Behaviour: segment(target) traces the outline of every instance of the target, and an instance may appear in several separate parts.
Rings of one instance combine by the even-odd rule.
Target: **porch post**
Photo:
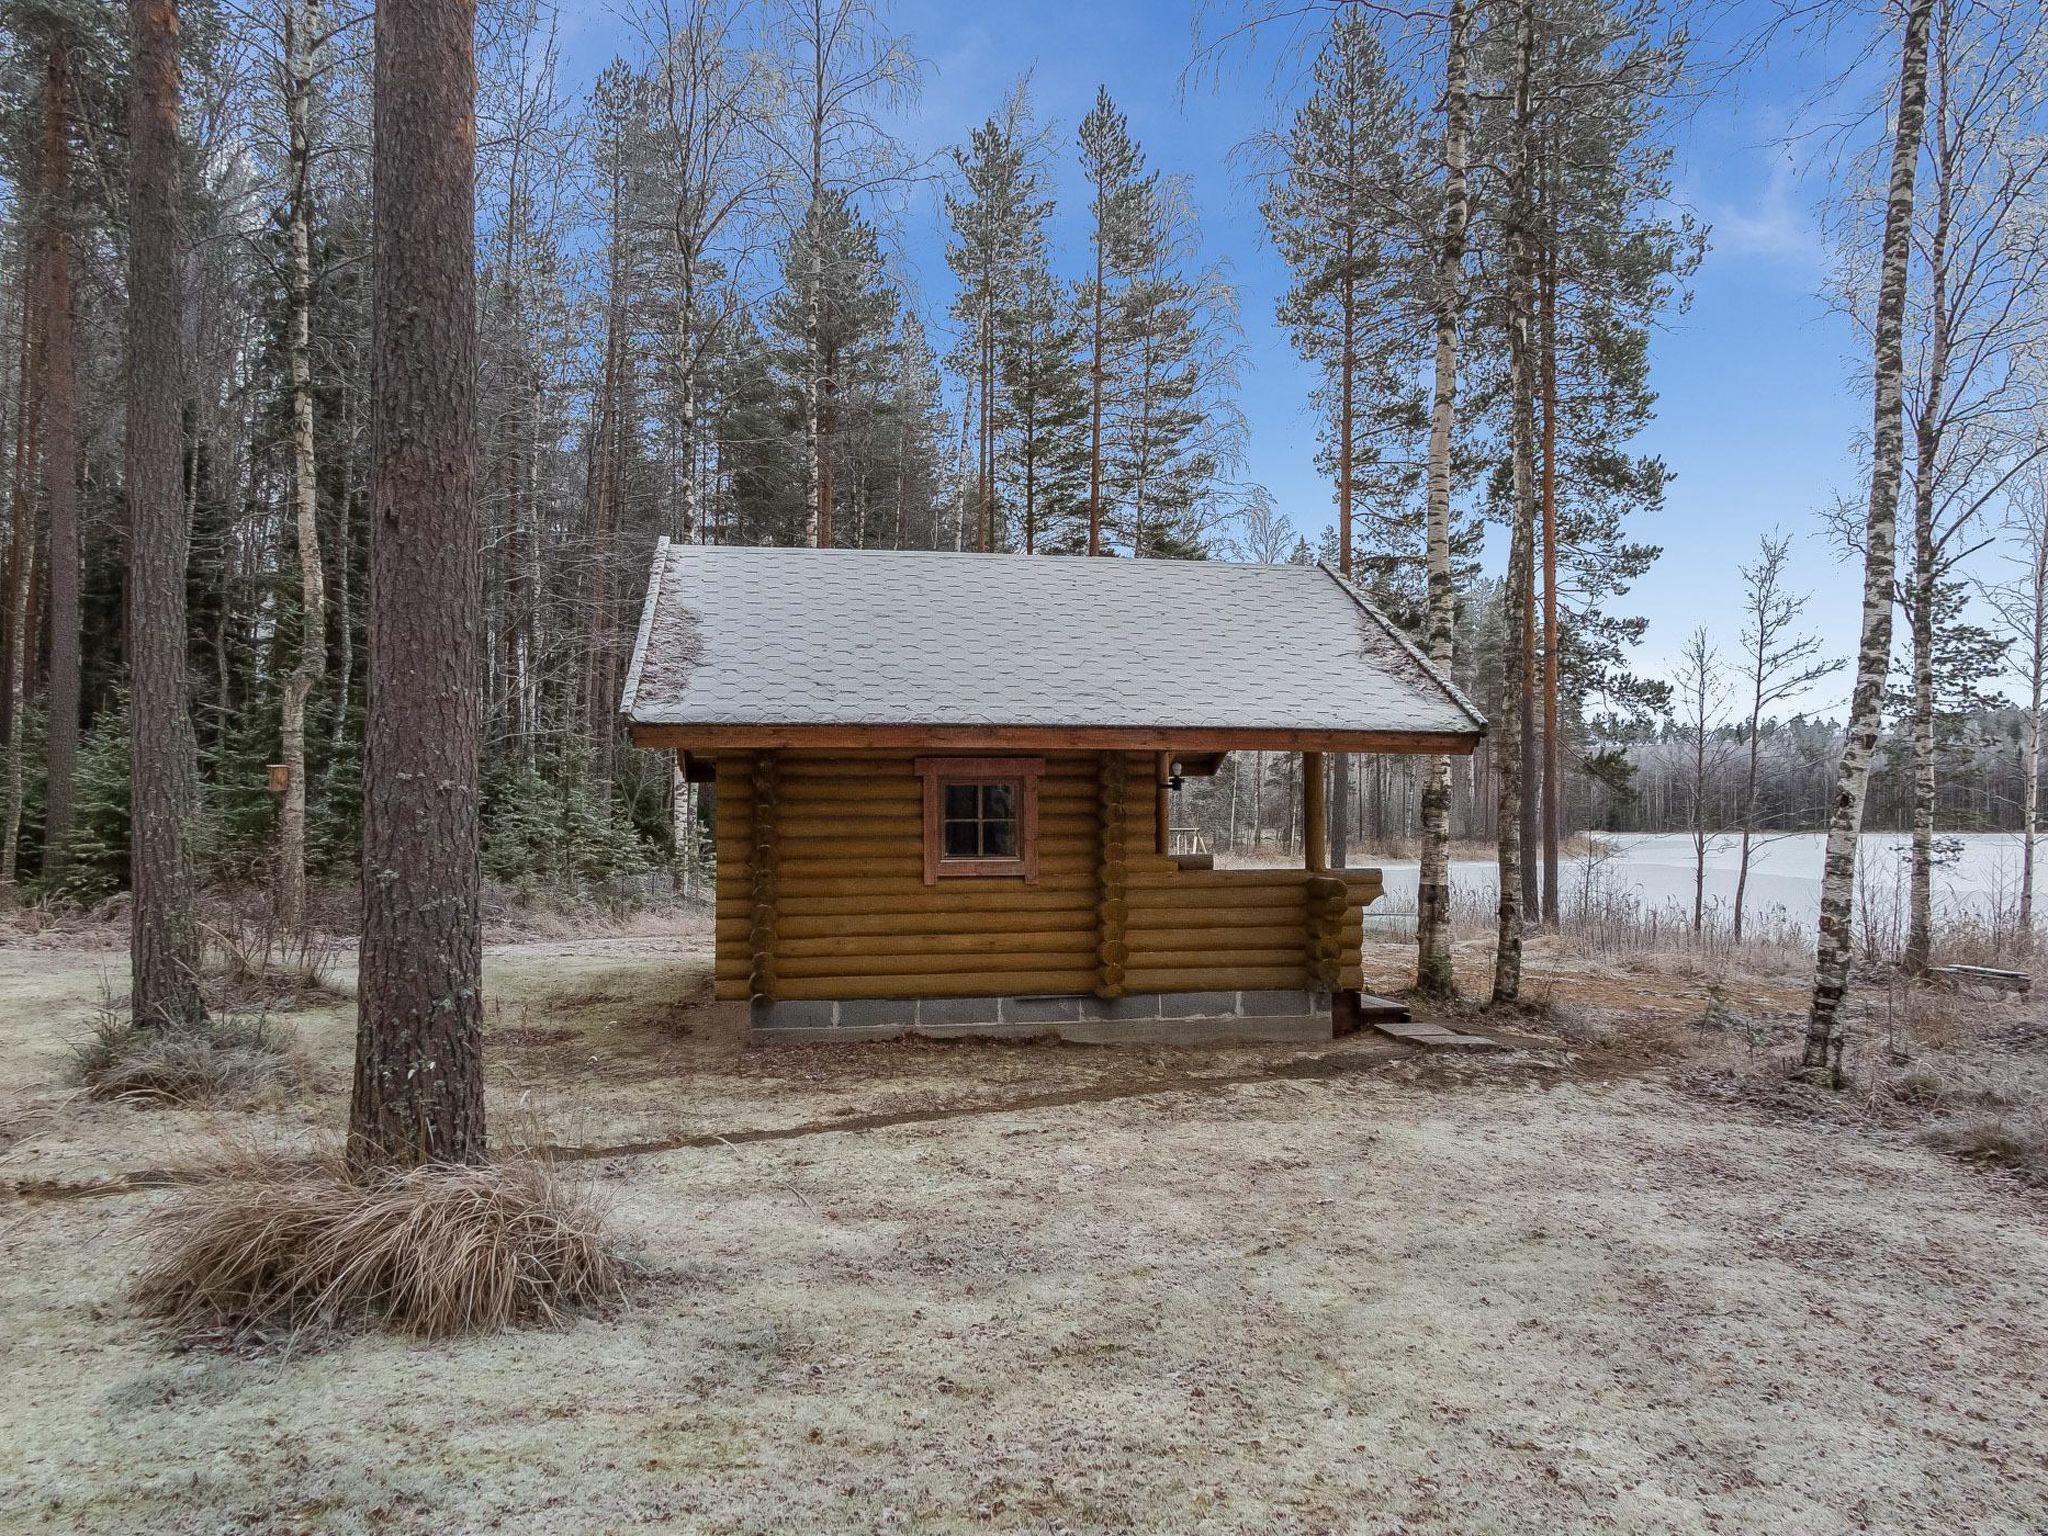
[[[1329,870],[1326,846],[1327,823],[1324,760],[1322,752],[1301,752],[1304,863],[1307,870],[1320,873]]]

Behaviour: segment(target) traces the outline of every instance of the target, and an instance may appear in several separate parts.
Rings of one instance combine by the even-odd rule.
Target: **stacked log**
[[[1126,888],[1128,819],[1127,811],[1128,767],[1123,754],[1103,754],[1099,760],[1098,823],[1098,901],[1097,906],[1098,958],[1097,995],[1108,999],[1124,995],[1129,947],[1127,940],[1128,901]]]

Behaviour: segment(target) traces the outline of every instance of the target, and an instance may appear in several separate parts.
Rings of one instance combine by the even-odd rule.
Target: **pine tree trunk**
[[[132,1015],[137,1027],[181,1027],[204,1020],[196,897],[185,837],[199,807],[195,744],[188,702],[186,592],[190,523],[183,476],[181,317],[179,18],[176,0],[130,0],[133,53],[129,91],[129,300],[126,393],[125,479],[131,524],[128,575],[132,740],[131,791]]]
[[[0,719],[6,726],[6,807],[0,813],[0,895],[12,895],[20,858],[20,813],[23,809],[25,742],[29,696],[29,667],[35,646],[34,608],[37,531],[35,524],[35,464],[41,452],[41,415],[43,411],[43,363],[41,357],[41,248],[32,248],[20,295],[20,352],[14,378],[14,461],[8,492],[8,564],[6,568],[6,629],[0,635],[0,664],[6,671],[6,686],[0,692]],[[41,208],[43,194],[31,185],[28,197]]]
[[[42,453],[49,524],[49,666],[44,831],[42,872],[46,882],[65,871],[74,823],[74,784],[80,709],[80,577],[81,549],[77,469],[79,454],[70,244],[70,38],[63,24],[51,25],[44,110],[42,191],[45,198],[44,309],[45,440]]]
[[[370,658],[364,813],[364,905],[357,1056],[349,1132],[350,1158],[358,1167],[479,1162],[485,1155],[481,1030],[478,777],[483,613],[475,416],[477,351],[474,310],[474,9],[469,0],[380,0],[376,13],[374,182],[378,216],[373,274],[373,433]]]
[[[1519,1000],[1524,922],[1524,779],[1528,758],[1524,733],[1530,694],[1530,659],[1528,648],[1535,503],[1534,426],[1534,364],[1529,313],[1533,278],[1529,198],[1531,94],[1534,39],[1533,0],[1521,0],[1517,8],[1517,69],[1510,157],[1509,265],[1507,318],[1510,364],[1513,525],[1505,598],[1501,729],[1497,733],[1500,782],[1497,841],[1499,886],[1498,935],[1492,998],[1497,1005]]]
[[[1092,327],[1090,379],[1090,443],[1088,556],[1101,555],[1101,503],[1102,459],[1101,446],[1104,324],[1105,231],[1098,192],[1094,240],[1095,275],[1092,299]]]
[[[1353,443],[1355,424],[1356,310],[1355,231],[1347,226],[1344,237],[1344,266],[1342,299],[1338,463],[1339,569],[1348,582],[1353,573]],[[1347,815],[1350,759],[1347,753],[1331,754],[1330,818],[1326,836],[1330,865],[1343,870],[1348,862]]]
[[[4,693],[0,693],[0,716],[6,724],[6,801],[0,812],[0,896],[10,897],[18,879],[19,838],[25,791],[25,746],[28,681],[36,632],[32,621],[33,579],[37,558],[37,527],[33,480],[41,446],[44,318],[36,312],[44,295],[43,250],[32,246],[23,282],[22,326],[17,375],[17,406],[9,507],[11,531],[7,577],[5,634],[0,634],[0,661],[4,661]],[[33,185],[25,190],[34,207],[46,205],[45,192]]]
[[[1890,171],[1873,352],[1872,471],[1864,537],[1864,595],[1857,671],[1830,819],[1822,885],[1813,993],[1803,1059],[1811,1069],[1828,1066],[1849,976],[1856,861],[1872,761],[1882,723],[1883,691],[1890,664],[1897,505],[1903,453],[1902,389],[1903,379],[1902,336],[1913,225],[1915,182],[1925,122],[1929,20],[1936,0],[1910,0],[1903,29],[1898,106]]]
[[[1453,663],[1455,612],[1450,545],[1450,510],[1460,326],[1464,307],[1464,265],[1470,200],[1466,166],[1470,119],[1467,62],[1468,0],[1450,0],[1446,54],[1444,158],[1446,211],[1434,282],[1434,382],[1427,480],[1427,545],[1428,639],[1432,661],[1448,677]],[[1449,844],[1452,791],[1450,758],[1432,758],[1422,799],[1417,924],[1417,992],[1446,999],[1455,993],[1450,942]]]
[[[288,162],[293,182],[287,232],[288,362],[292,409],[293,502],[300,582],[301,628],[298,659],[283,688],[280,750],[287,778],[279,821],[277,864],[277,920],[282,931],[293,934],[304,927],[306,888],[306,714],[310,697],[325,669],[325,586],[317,516],[317,486],[310,351],[312,293],[310,160],[311,154],[312,45],[319,23],[318,0],[294,0],[287,18],[285,71]]]

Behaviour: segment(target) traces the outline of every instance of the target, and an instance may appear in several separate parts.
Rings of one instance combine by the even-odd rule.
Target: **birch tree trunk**
[[[1523,800],[1530,656],[1527,651],[1535,505],[1534,390],[1529,311],[1533,273],[1529,217],[1530,127],[1534,40],[1533,0],[1520,0],[1517,10],[1517,65],[1510,153],[1508,323],[1510,359],[1513,525],[1506,589],[1502,719],[1497,733],[1499,777],[1497,849],[1499,885],[1498,934],[1492,998],[1497,1005],[1519,999],[1523,935]]]
[[[199,808],[195,744],[188,703],[186,589],[190,528],[183,477],[180,186],[179,16],[176,0],[130,0],[132,58],[128,102],[130,210],[125,475],[131,522],[128,580],[132,737],[131,791],[132,1017],[138,1027],[179,1027],[201,1022],[206,1014],[199,988],[200,938],[185,834]]]
[[[2029,695],[2024,761],[2022,861],[2016,940],[2020,956],[2030,958],[2034,950],[2034,899],[2036,842],[2039,825],[2044,693],[2048,693],[2048,490],[2038,489],[2035,517],[2028,530],[2030,541],[2027,583],[2021,606],[2024,615]]]
[[[1864,538],[1864,589],[1857,671],[1829,826],[1820,905],[1814,984],[1803,1058],[1808,1067],[1826,1067],[1833,1049],[1852,956],[1852,910],[1858,844],[1873,757],[1882,721],[1883,690],[1890,663],[1897,504],[1903,453],[1902,389],[1903,385],[1902,336],[1913,222],[1915,182],[1925,122],[1929,24],[1935,0],[1909,0],[1903,31],[1898,104],[1889,180],[1873,351],[1872,469]]]
[[[1541,505],[1542,509],[1542,680],[1541,825],[1542,871],[1541,912],[1554,927],[1559,921],[1559,866],[1562,816],[1562,744],[1560,738],[1560,627],[1558,593],[1557,461],[1558,444],[1558,405],[1557,236],[1554,208],[1548,235],[1542,291],[1542,328],[1543,332]]]
[[[1936,215],[1924,249],[1929,283],[1927,372],[1914,420],[1913,555],[1908,612],[1913,661],[1912,750],[1914,785],[1907,939],[1901,967],[1909,977],[1923,975],[1930,964],[1932,943],[1931,888],[1937,789],[1935,726],[1934,602],[1937,578],[1936,501],[1944,443],[1952,333],[1948,288],[1948,251],[1954,174],[1937,149]],[[1941,55],[1946,59],[1945,27]]]
[[[474,12],[472,0],[380,0],[376,11],[374,180],[377,215],[372,291],[373,423],[370,667],[364,799],[364,905],[357,1051],[348,1154],[357,1167],[480,1162],[485,1154],[481,1029],[478,764],[483,627],[476,427]]]
[[[1453,661],[1455,610],[1450,551],[1450,501],[1460,326],[1464,304],[1464,268],[1469,208],[1467,161],[1470,115],[1467,63],[1469,12],[1466,0],[1450,0],[1445,70],[1444,220],[1433,291],[1435,342],[1433,396],[1427,479],[1427,554],[1428,640],[1432,661],[1448,677]],[[1455,994],[1450,942],[1449,840],[1452,790],[1450,758],[1432,758],[1421,807],[1422,833],[1418,879],[1416,991],[1430,997],[1447,998]]]
[[[276,876],[278,925],[286,934],[302,930],[305,920],[306,876],[306,717],[308,701],[325,669],[325,585],[317,515],[317,487],[310,349],[312,294],[311,235],[311,104],[313,88],[312,48],[319,23],[319,0],[292,0],[286,12],[284,81],[291,194],[287,231],[288,363],[292,411],[292,495],[300,580],[301,624],[297,660],[283,690],[280,739],[286,782],[280,810]]]

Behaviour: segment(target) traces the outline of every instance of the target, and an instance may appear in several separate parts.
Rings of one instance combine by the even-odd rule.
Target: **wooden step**
[[[1401,1020],[1371,1020],[1372,1027],[1380,1033],[1399,1042],[1429,1049],[1460,1050],[1491,1050],[1500,1048],[1499,1042],[1484,1036],[1459,1032],[1428,1021],[1417,1021],[1405,1018]]]

